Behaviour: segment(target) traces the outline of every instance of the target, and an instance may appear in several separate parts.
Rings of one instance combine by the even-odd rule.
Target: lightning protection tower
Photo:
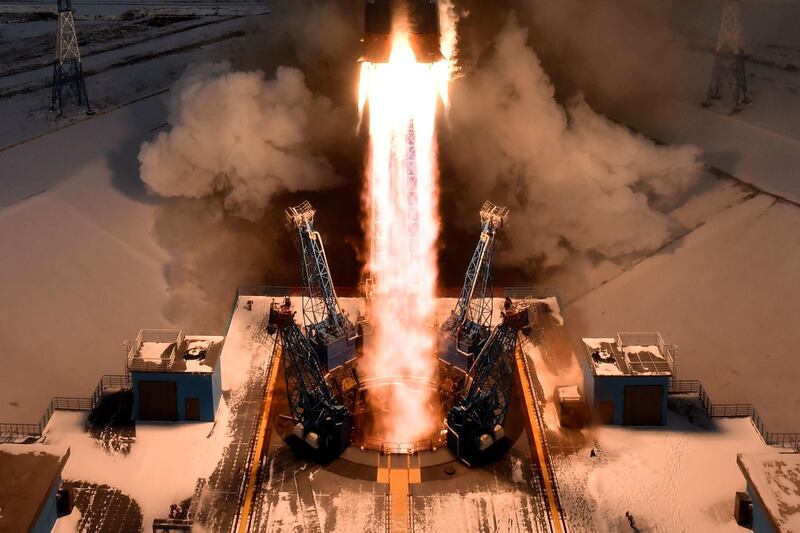
[[[442,359],[460,369],[466,371],[480,351],[490,332],[492,316],[492,307],[491,280],[493,264],[493,246],[497,230],[503,226],[508,215],[508,208],[497,206],[487,201],[481,206],[480,215],[482,229],[479,240],[468,267],[464,283],[458,300],[455,307],[443,325],[440,338],[440,355]]]
[[[302,279],[304,287],[303,302],[303,319],[307,336],[326,369],[330,370],[355,358],[356,352],[357,330],[339,306],[321,236],[313,227],[313,222],[315,211],[308,201],[286,211],[287,220],[297,233],[297,238],[301,253],[302,271]]]
[[[746,59],[743,42],[741,11],[739,0],[724,0],[720,29],[714,53],[714,62],[711,79],[706,99],[703,103],[704,108],[712,105],[712,101],[722,99],[722,83],[727,80],[732,86],[735,100],[734,111],[741,110],[741,106],[750,102],[746,76]]]
[[[93,114],[86,89],[81,63],[81,59],[74,24],[74,17],[71,5],[71,0],[57,0],[58,20],[58,25],[56,45],[56,56],[53,69],[53,80],[51,109],[57,109],[59,117],[63,116],[62,111],[65,90],[72,91],[79,105],[85,105],[87,114]]]

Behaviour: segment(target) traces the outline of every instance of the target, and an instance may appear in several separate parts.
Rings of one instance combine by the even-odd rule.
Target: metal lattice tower
[[[64,90],[70,90],[74,94],[78,104],[86,106],[87,114],[93,114],[86,89],[85,81],[82,69],[81,60],[74,24],[74,17],[71,5],[71,0],[57,0],[58,20],[58,31],[56,39],[56,56],[53,71],[53,83],[51,105],[52,110],[58,109],[58,116],[62,116]]]
[[[446,339],[451,337],[450,343],[455,345],[446,347],[449,350],[456,349],[465,357],[476,354],[490,333],[492,314],[492,304],[491,283],[493,263],[493,250],[496,231],[502,227],[508,217],[508,208],[497,206],[488,201],[481,206],[480,215],[482,229],[479,240],[468,267],[460,295],[455,307],[441,328]],[[457,360],[452,356],[445,359]]]
[[[290,299],[286,297],[282,305],[273,302],[270,308],[269,323],[269,334],[279,334],[277,342],[281,342],[283,366],[288,402],[295,425],[294,434],[313,448],[324,453],[338,453],[349,444],[352,421],[351,413],[340,402],[333,393],[325,380],[313,348],[295,321]]]
[[[514,360],[518,331],[528,325],[528,308],[524,306],[514,306],[507,300],[502,322],[491,334],[468,373],[464,391],[447,415],[448,444],[461,459],[469,463],[504,435],[503,425],[508,409],[513,386]]]
[[[329,266],[320,234],[314,230],[313,223],[315,211],[309,202],[306,201],[295,207],[289,208],[286,212],[287,221],[296,229],[301,255],[301,266],[302,280],[305,290],[302,300],[303,320],[308,337],[314,343],[319,345],[319,351],[341,339],[354,341],[356,334],[355,328],[340,308],[330,272]],[[323,354],[327,365],[331,366],[328,360],[330,354]],[[353,351],[345,356],[345,360],[354,355],[354,342]]]
[[[715,55],[712,76],[706,99],[703,104],[706,108],[711,105],[711,101],[721,99],[721,88],[724,78],[730,80],[735,98],[735,109],[740,109],[742,105],[750,102],[746,76],[746,58],[744,50],[743,33],[741,11],[739,0],[724,0],[720,28],[714,53]]]

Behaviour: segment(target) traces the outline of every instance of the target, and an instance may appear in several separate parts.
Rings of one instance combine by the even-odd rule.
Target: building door
[[[602,401],[598,403],[596,413],[597,419],[597,423],[605,425],[610,424],[614,424],[615,404],[613,401]]]
[[[200,420],[200,403],[198,398],[185,398],[184,402],[185,410],[185,420]]]
[[[175,381],[138,381],[139,403],[139,418],[142,420],[159,420],[172,421],[177,420],[177,387]]]
[[[662,417],[663,398],[664,394],[663,385],[638,385],[634,386],[626,386],[624,392],[623,425],[659,425],[663,424]]]

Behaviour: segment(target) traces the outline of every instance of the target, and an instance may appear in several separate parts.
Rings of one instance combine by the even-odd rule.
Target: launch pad
[[[253,485],[248,516],[237,518],[247,522],[246,530],[257,531],[287,525],[286,520],[294,520],[304,528],[316,521],[323,531],[345,518],[323,512],[335,499],[357,494],[358,506],[369,518],[364,530],[401,531],[447,529],[436,510],[449,499],[466,498],[467,515],[448,517],[455,524],[463,524],[463,529],[493,520],[502,520],[514,525],[510,530],[557,531],[555,524],[561,520],[554,482],[546,482],[549,458],[544,429],[536,414],[539,408],[536,398],[541,389],[531,367],[519,364],[522,358],[522,346],[514,363],[515,384],[511,395],[502,438],[478,464],[468,465],[447,446],[444,415],[454,402],[467,373],[440,360],[436,383],[424,383],[419,386],[436,387],[443,402],[440,433],[420,442],[406,443],[386,441],[369,431],[365,395],[388,384],[359,377],[358,358],[326,373],[325,377],[334,390],[342,389],[345,407],[354,409],[354,421],[350,444],[336,456],[321,460],[296,433],[281,363],[277,365],[263,396],[269,422],[254,439],[260,441],[261,459],[251,457],[249,462],[259,465],[245,482]],[[239,322],[264,323],[272,302],[288,298],[293,306],[301,305],[302,288],[261,287],[241,291],[229,331],[244,330],[259,344],[266,342],[273,358],[284,356],[275,337],[259,335],[258,329],[245,327]],[[522,343],[541,342],[543,329],[559,323],[556,293],[534,289],[504,289],[501,294],[514,295],[513,301],[531,304],[531,330]],[[342,308],[355,315],[366,310],[366,299],[353,296],[339,298]],[[302,502],[313,486],[314,499],[306,503],[307,507],[287,513],[282,504],[288,493]],[[456,298],[437,298],[437,324],[448,317]],[[499,297],[491,311],[498,316],[503,311],[504,299]],[[480,505],[492,509],[487,516],[476,510]],[[509,515],[508,501],[512,501],[518,509]],[[345,295],[356,291],[338,290]],[[550,510],[549,497],[555,502]]]

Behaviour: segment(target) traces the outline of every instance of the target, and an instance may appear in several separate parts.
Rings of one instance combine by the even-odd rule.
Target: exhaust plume
[[[661,147],[593,112],[581,97],[575,98],[564,108],[555,101],[554,88],[527,42],[527,30],[520,27],[512,15],[495,40],[493,48],[476,69],[453,84],[449,134],[442,147],[470,200],[459,205],[467,221],[466,210],[490,198],[511,208],[512,223],[506,232],[510,242],[499,259],[533,268],[561,266],[573,251],[612,258],[659,248],[667,241],[675,223],[665,214],[654,208],[652,203],[668,203],[693,184],[701,169],[697,147]]]
[[[220,194],[227,210],[247,220],[259,220],[274,194],[286,191],[316,190],[333,186],[340,182],[331,164],[321,153],[336,140],[353,137],[349,110],[334,107],[328,98],[315,95],[306,87],[303,72],[294,68],[278,67],[274,79],[267,80],[261,71],[233,72],[228,62],[191,67],[171,91],[169,114],[170,132],[162,132],[151,142],[144,143],[140,151],[141,177],[151,190],[162,196],[197,198]]]

